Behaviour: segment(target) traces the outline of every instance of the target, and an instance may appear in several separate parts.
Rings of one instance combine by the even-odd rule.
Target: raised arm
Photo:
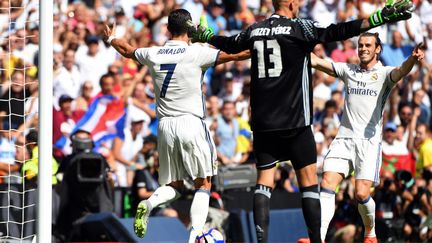
[[[411,18],[411,12],[412,4],[411,0],[387,0],[385,7],[379,9],[368,17],[367,19],[360,19],[347,22],[343,23],[333,24],[325,28],[316,28],[317,30],[316,37],[318,41],[323,43],[341,40],[353,37],[359,35],[360,33],[387,23],[393,23],[398,21],[405,20]],[[305,29],[311,29],[310,25]]]
[[[132,46],[124,39],[115,37],[115,32],[116,28],[115,23],[112,29],[107,25],[105,25],[104,34],[104,39],[119,52],[122,56],[127,58],[131,58],[137,61],[135,56],[134,53],[136,49],[136,48]]]
[[[215,36],[212,29],[208,27],[207,21],[205,16],[201,16],[200,20],[200,24],[194,31],[192,35],[192,42],[200,42],[209,43],[219,49],[227,53],[239,53],[249,49],[248,43],[248,39],[250,31],[250,27],[240,33],[234,36],[227,37],[223,36]]]
[[[423,43],[419,43],[414,49],[409,57],[403,62],[401,66],[397,67],[391,71],[390,76],[391,80],[398,81],[403,77],[407,75],[411,70],[413,68],[414,64],[420,61],[424,58]]]
[[[320,58],[313,53],[311,53],[311,66],[316,69],[326,73],[330,75],[335,77],[336,75],[335,73],[331,62],[324,59]]]

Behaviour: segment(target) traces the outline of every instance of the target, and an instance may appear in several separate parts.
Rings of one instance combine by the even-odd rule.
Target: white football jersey
[[[156,96],[157,112],[159,118],[168,117],[173,117],[190,114],[203,118],[205,109],[205,101],[201,89],[203,74],[208,67],[214,66],[219,54],[219,50],[210,48],[200,44],[195,44],[189,45],[185,41],[169,40],[164,46],[160,47],[140,48],[135,51],[136,58],[140,63],[148,66],[153,78],[154,90]]]
[[[390,73],[395,67],[384,66],[379,62],[370,70],[361,69],[360,65],[341,63],[333,63],[333,68],[336,74],[345,84],[345,101],[341,124],[338,132],[337,137],[344,138],[382,139],[382,117],[385,104],[391,92],[397,81],[391,80]]]

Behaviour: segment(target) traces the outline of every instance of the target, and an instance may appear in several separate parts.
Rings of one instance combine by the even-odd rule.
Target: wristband
[[[113,36],[109,36],[108,40],[107,38],[107,43],[111,45],[111,42],[117,37]]]

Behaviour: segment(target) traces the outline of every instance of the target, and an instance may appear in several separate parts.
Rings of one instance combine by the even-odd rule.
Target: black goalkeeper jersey
[[[251,94],[250,98],[251,108],[251,126],[254,131],[266,131],[291,129],[312,125],[312,79],[310,59],[310,54],[316,44],[347,39],[359,34],[362,20],[357,20],[349,22],[330,25],[326,28],[318,27],[313,21],[305,19],[292,19],[273,14],[270,18],[252,25],[247,29],[237,35],[229,37],[214,36],[209,43],[228,53],[237,53],[249,49],[251,53],[252,64],[251,69]]]

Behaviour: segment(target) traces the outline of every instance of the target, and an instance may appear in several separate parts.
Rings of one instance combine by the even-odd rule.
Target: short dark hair
[[[38,141],[38,131],[34,130],[30,130],[26,136],[25,137],[27,143],[31,143],[37,145]]]
[[[114,78],[112,74],[108,73],[105,73],[107,74],[103,74],[100,78],[99,81],[99,85],[102,86],[104,81],[106,80],[104,79],[110,78]]]
[[[380,58],[381,52],[382,54],[383,48],[382,43],[379,37],[379,34],[377,33],[365,32],[360,34],[359,39],[362,37],[373,37],[371,36],[375,37],[375,43],[376,47],[380,46],[380,52],[378,53],[377,60],[381,59]]]
[[[168,21],[168,25],[167,27],[172,36],[179,36],[189,32],[190,27],[187,23],[193,20],[192,19],[190,14],[187,10],[183,9],[178,9],[173,11],[169,14]]]

